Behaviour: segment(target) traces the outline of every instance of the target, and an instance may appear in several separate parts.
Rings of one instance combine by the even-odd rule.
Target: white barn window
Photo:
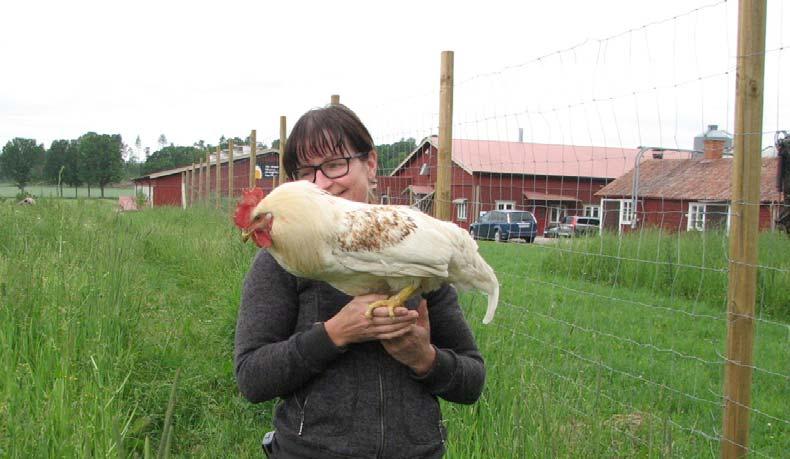
[[[618,222],[622,225],[627,224],[632,224],[634,217],[634,212],[632,200],[620,200],[620,222]]]
[[[515,207],[515,202],[513,201],[496,201],[496,210],[513,210]]]
[[[467,220],[467,199],[457,199],[453,201],[456,209],[456,219],[460,221],[463,220]]]
[[[705,212],[706,208],[705,204],[699,203],[690,203],[689,208],[687,222],[687,230],[689,231],[693,230],[702,231],[705,229]]]
[[[588,217],[599,218],[600,216],[600,206],[598,205],[585,205],[584,208],[584,216]]]

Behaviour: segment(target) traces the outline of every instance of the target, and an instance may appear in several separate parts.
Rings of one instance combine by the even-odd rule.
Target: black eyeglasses
[[[321,171],[324,176],[329,179],[333,179],[340,178],[348,174],[350,167],[350,160],[367,156],[369,153],[358,153],[351,156],[327,160],[316,166],[302,166],[296,169],[294,176],[294,180],[308,180],[315,183],[317,171]]]

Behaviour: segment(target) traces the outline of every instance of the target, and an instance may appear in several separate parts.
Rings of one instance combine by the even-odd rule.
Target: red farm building
[[[700,231],[729,228],[731,215],[731,178],[733,161],[731,157],[722,157],[721,148],[709,148],[709,142],[705,141],[705,156],[688,159],[653,159],[640,163],[640,168],[628,172],[596,193],[601,200],[603,229],[615,231],[629,231],[642,227],[658,227],[673,231]],[[774,229],[783,207],[783,194],[779,180],[780,157],[762,158],[760,196],[759,229]]]
[[[496,209],[531,210],[537,219],[539,235],[566,215],[583,215],[599,217],[601,200],[595,194],[613,180],[633,168],[638,154],[638,149],[494,141],[453,139],[452,144],[452,221],[465,229],[482,213]],[[383,203],[414,205],[427,212],[432,212],[437,163],[438,137],[432,136],[423,140],[389,175],[379,177],[377,189]]]
[[[192,165],[153,173],[133,179],[136,193],[142,193],[147,197],[150,206],[177,206],[186,207],[190,198],[197,200],[202,198],[196,194],[199,188],[204,195],[216,196],[217,188],[216,183],[217,155],[212,153],[209,158],[208,177],[205,176],[207,168],[195,165],[194,179],[190,180],[190,173]],[[256,164],[262,170],[262,178],[256,181],[256,185],[268,193],[273,187],[275,181],[279,174],[279,152],[275,149],[264,149],[256,153]],[[234,147],[233,176],[233,196],[241,195],[241,190],[249,187],[250,146],[245,146]],[[220,154],[220,190],[221,196],[228,197],[228,150],[223,150]],[[208,190],[205,189],[206,178],[208,178]]]

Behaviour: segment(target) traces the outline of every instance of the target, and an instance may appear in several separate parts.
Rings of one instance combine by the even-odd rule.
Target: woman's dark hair
[[[368,130],[353,111],[343,105],[330,105],[322,108],[312,109],[301,116],[294,126],[286,142],[283,158],[283,162],[286,174],[293,179],[298,166],[312,158],[346,154],[368,153],[376,147]],[[346,146],[354,150],[346,153]]]

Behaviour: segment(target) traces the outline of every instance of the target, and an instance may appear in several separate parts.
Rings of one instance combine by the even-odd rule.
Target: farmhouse
[[[559,145],[519,142],[452,139],[452,186],[453,222],[466,229],[483,212],[496,209],[530,210],[537,218],[539,235],[565,215],[582,215],[598,217],[600,213],[600,199],[594,195],[613,180],[633,168],[638,154],[638,149],[589,146]],[[432,209],[437,162],[438,136],[432,136],[424,139],[391,173],[378,179],[377,189],[383,203],[412,205],[430,213]]]
[[[189,196],[188,181],[187,177],[193,165],[156,172],[134,179],[135,193],[141,192],[148,197],[148,201],[151,206],[177,206],[186,207]],[[275,180],[279,174],[279,152],[275,149],[265,149],[256,152],[256,165],[260,167],[263,177],[256,181],[256,185],[268,193],[273,188]],[[249,187],[249,168],[250,146],[238,146],[234,148],[233,173],[233,184],[234,196],[240,195],[241,190]],[[211,154],[209,158],[210,167],[195,165],[195,191],[199,188],[197,183],[202,181],[200,187],[206,187],[206,177],[208,181],[208,194],[215,197],[217,190],[217,159],[216,154]],[[229,156],[227,150],[222,150],[219,155],[220,169],[220,190],[221,196],[228,196],[228,172]],[[208,177],[204,175],[208,168]]]
[[[651,159],[618,178],[596,193],[601,200],[602,216],[602,228],[615,231],[628,231],[641,227],[659,227],[672,231],[702,231],[719,228],[728,230],[730,222],[731,178],[733,161],[731,157],[723,157],[723,141],[704,140],[704,156],[687,159]],[[760,200],[759,229],[773,229],[782,209],[783,195],[779,185],[780,157],[762,158],[760,189]]]

